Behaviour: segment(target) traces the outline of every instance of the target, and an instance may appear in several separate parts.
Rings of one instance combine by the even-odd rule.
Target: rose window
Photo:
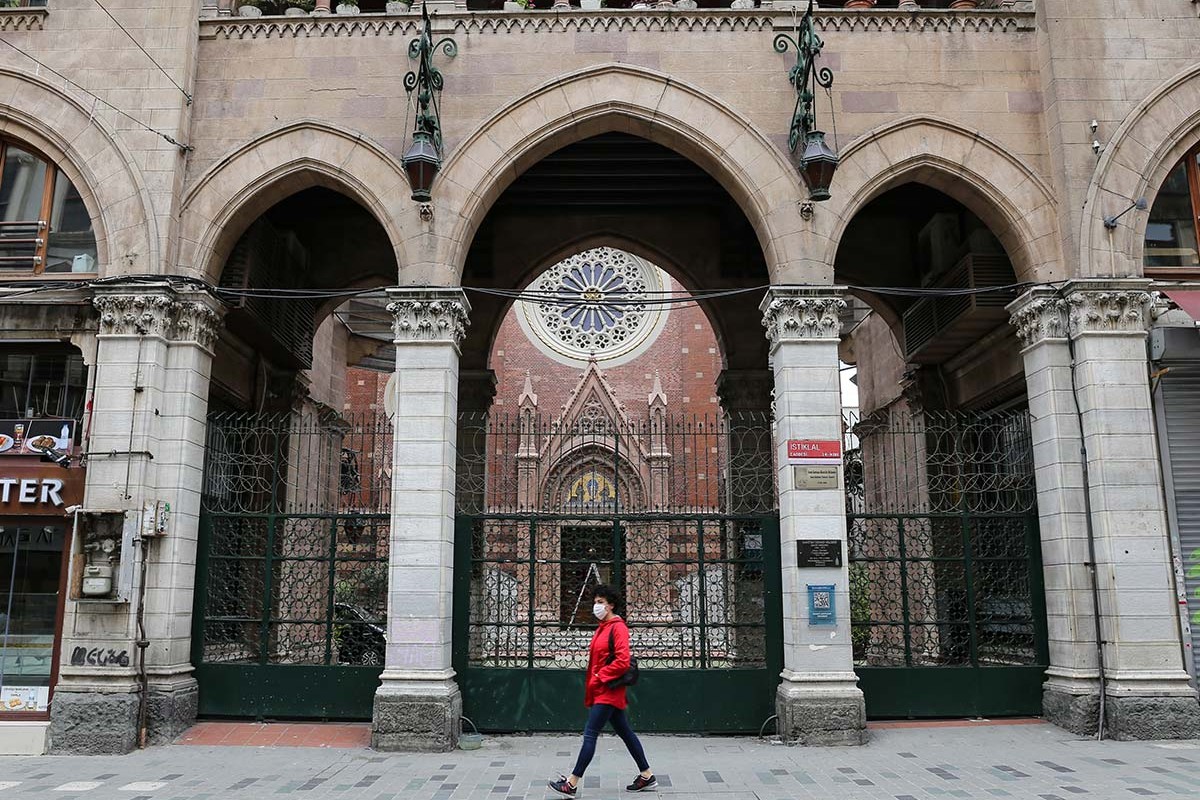
[[[538,299],[521,302],[523,323],[539,342],[548,346],[553,353],[575,359],[607,360],[630,354],[648,341],[659,327],[665,312],[662,306],[646,301],[658,299],[668,284],[664,272],[632,254],[609,248],[596,248],[571,257],[551,267],[534,280],[527,291]]]

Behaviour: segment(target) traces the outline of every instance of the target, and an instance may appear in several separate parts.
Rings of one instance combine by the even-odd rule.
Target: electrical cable
[[[192,96],[178,84],[164,68],[153,57],[121,22],[115,18],[99,0],[93,0],[96,4],[126,35],[135,45],[182,94],[186,99],[189,106],[192,102]]]
[[[26,280],[0,280],[0,299],[7,300],[31,295],[112,286],[165,284],[176,290],[187,288],[206,291],[219,298],[234,299],[315,300],[348,299],[374,297],[385,298],[390,287],[324,289],[287,287],[258,287],[244,288],[220,286],[203,279],[184,275],[138,274],[70,281],[48,280],[33,282]],[[619,308],[627,306],[675,306],[716,300],[737,295],[770,291],[772,287],[766,284],[749,287],[689,291],[679,290],[652,290],[626,293],[597,300],[583,300],[578,294],[566,295],[558,292],[529,289],[518,290],[473,286],[455,287],[467,292],[542,305],[563,306],[584,303],[602,307]],[[1037,287],[1057,289],[1067,281],[1042,282],[1022,282],[997,286],[952,288],[845,285],[845,289],[856,293],[919,299],[924,298],[946,298],[1018,292]]]
[[[191,152],[194,148],[190,145],[182,143],[166,133],[153,128],[135,117],[100,97],[84,87],[10,42],[6,39],[0,38],[1,42],[28,58],[40,67],[57,76],[70,85],[146,130],[162,138],[184,152]]]

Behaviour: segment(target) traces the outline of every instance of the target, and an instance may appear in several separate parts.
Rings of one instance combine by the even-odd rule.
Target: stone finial
[[[659,373],[656,369],[654,376],[654,380],[652,388],[648,396],[648,405],[652,408],[657,405],[663,407],[667,406],[667,397],[663,389]]]
[[[453,289],[388,289],[388,295],[391,301],[386,308],[393,316],[394,343],[398,344],[444,342],[459,347],[464,339],[469,321],[470,306],[461,290]]]
[[[843,287],[804,288],[798,287],[772,287],[760,307],[763,314],[763,324],[772,349],[783,342],[819,339],[836,339],[840,337],[841,324],[840,313],[846,306]]]
[[[538,396],[533,390],[530,372],[526,369],[523,388],[518,400],[518,406],[523,409],[528,408],[532,408],[536,409],[538,404]]]
[[[1010,322],[1017,330],[1017,334],[1023,346],[1027,348],[1048,340],[1064,339],[1069,335],[1068,318],[1069,304],[1055,289],[1040,287],[1031,290],[1007,307],[1011,314]]]

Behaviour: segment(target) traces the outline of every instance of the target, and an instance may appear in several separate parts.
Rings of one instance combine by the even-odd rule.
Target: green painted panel
[[[1042,686],[1045,676],[1045,666],[1007,667],[952,667],[940,666],[923,668],[867,667],[856,668],[860,687],[864,693],[868,719],[962,717],[1036,716],[1041,714]]]
[[[271,718],[370,720],[373,701],[382,667],[336,666],[201,664],[196,666],[195,673],[199,686],[199,712],[200,716]]]
[[[773,712],[778,673],[762,669],[741,670],[643,670],[638,686],[629,689],[630,715],[637,730],[648,732],[728,733],[756,733]],[[584,675],[582,670],[473,668],[457,676],[464,695],[464,712],[481,730],[494,732],[543,731],[557,732],[581,730],[587,714],[584,704]]]

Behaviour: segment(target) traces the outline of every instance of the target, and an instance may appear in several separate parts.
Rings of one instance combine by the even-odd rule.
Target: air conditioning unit
[[[1008,314],[1005,308],[1017,295],[1014,289],[982,293],[924,297],[912,305],[903,315],[905,356],[912,363],[937,363],[961,351],[985,334],[1007,321]],[[1010,263],[1004,254],[970,253],[964,257],[931,288],[954,289],[982,289],[1011,286],[1016,280]]]
[[[221,287],[241,289],[295,287],[295,276],[306,274],[308,267],[308,256],[306,250],[293,233],[280,230],[261,218],[249,228],[231,252],[221,277]],[[259,327],[262,332],[273,338],[305,368],[311,367],[316,301],[296,298],[284,300],[240,296],[226,299],[232,308],[244,311]]]

